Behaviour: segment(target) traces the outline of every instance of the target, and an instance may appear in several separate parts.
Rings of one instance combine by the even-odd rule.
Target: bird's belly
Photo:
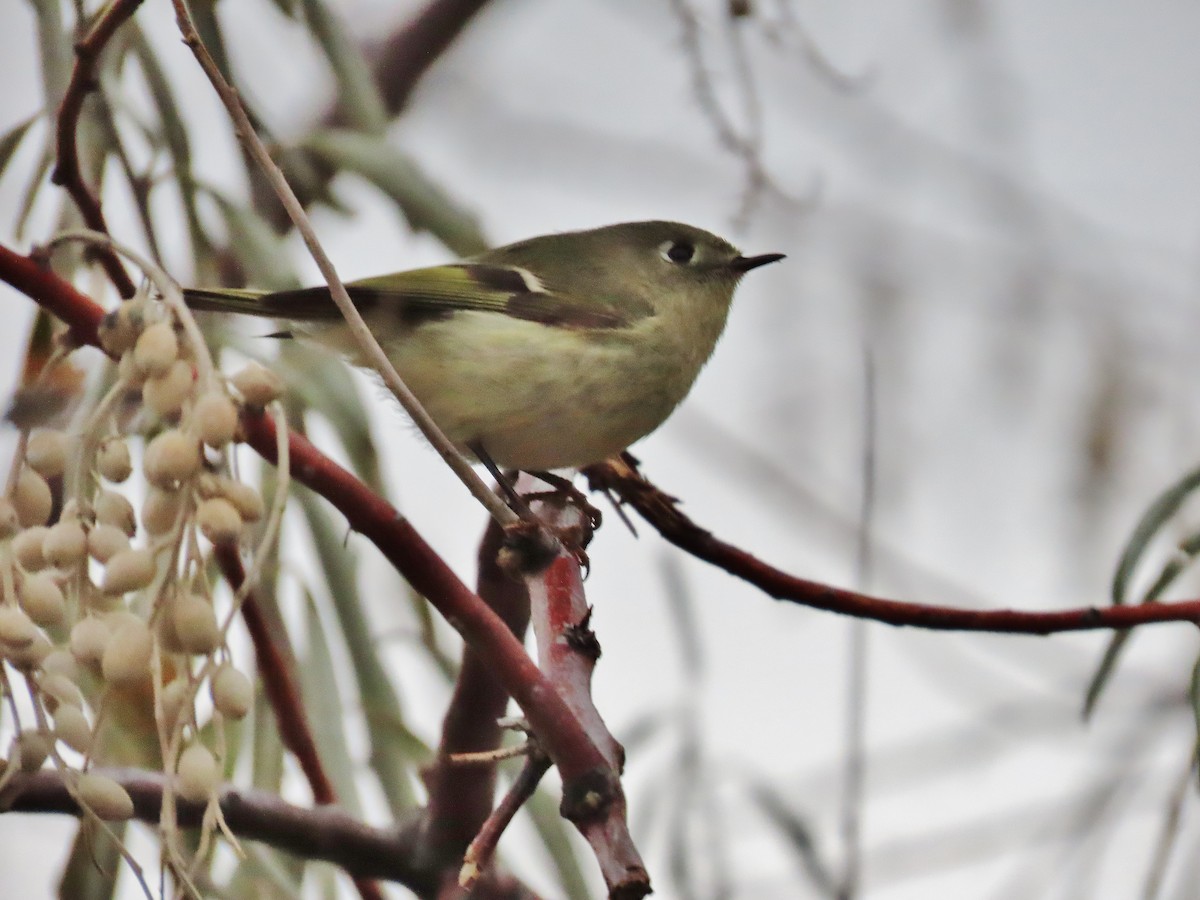
[[[547,469],[580,466],[612,456],[658,427],[687,393],[700,367],[672,357],[670,352],[617,332],[598,333],[556,328],[482,313],[460,313],[450,322],[425,324],[394,346],[385,348],[398,371],[448,437],[462,448],[478,442],[500,466],[528,469]]]

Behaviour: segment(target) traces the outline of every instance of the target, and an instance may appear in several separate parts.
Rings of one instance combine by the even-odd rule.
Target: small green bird
[[[610,457],[656,429],[685,397],[724,329],[735,286],[747,271],[785,258],[777,253],[746,257],[725,240],[696,227],[665,221],[647,221],[531,238],[449,264],[348,282],[348,293],[398,372],[448,437],[462,450],[503,467],[532,471],[584,466]],[[190,307],[271,317],[287,322],[294,335],[331,347],[361,366],[363,362],[326,287],[274,292],[226,289],[192,289],[184,292]]]

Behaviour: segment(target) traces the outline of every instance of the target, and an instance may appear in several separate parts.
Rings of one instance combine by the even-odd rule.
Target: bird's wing
[[[491,312],[556,327],[582,329],[621,329],[652,313],[648,305],[626,308],[602,301],[584,300],[542,284],[536,277],[520,267],[466,261],[350,282],[345,286],[352,300],[364,315],[380,315],[392,310],[409,326],[445,319],[460,311]],[[264,294],[250,291],[192,290],[185,292],[189,305],[203,309],[215,309],[301,321],[333,321],[341,317],[326,286]]]

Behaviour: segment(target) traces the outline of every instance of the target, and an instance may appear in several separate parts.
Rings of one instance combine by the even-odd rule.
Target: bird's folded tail
[[[236,313],[263,316],[277,315],[277,311],[270,305],[262,302],[266,292],[246,289],[213,289],[189,288],[184,290],[184,297],[187,304],[193,310]]]

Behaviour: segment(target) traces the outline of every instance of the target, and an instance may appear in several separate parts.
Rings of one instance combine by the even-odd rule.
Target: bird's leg
[[[533,470],[528,473],[554,488],[553,493],[563,496],[567,502],[573,503],[578,506],[589,522],[591,530],[598,529],[602,521],[602,516],[599,510],[589,502],[587,497],[580,489],[576,487],[571,479],[545,470]]]
[[[468,447],[493,477],[496,481],[513,511],[525,521],[538,521],[536,517],[526,502],[516,491],[513,479],[505,475],[490,455],[479,441],[467,443]]]

